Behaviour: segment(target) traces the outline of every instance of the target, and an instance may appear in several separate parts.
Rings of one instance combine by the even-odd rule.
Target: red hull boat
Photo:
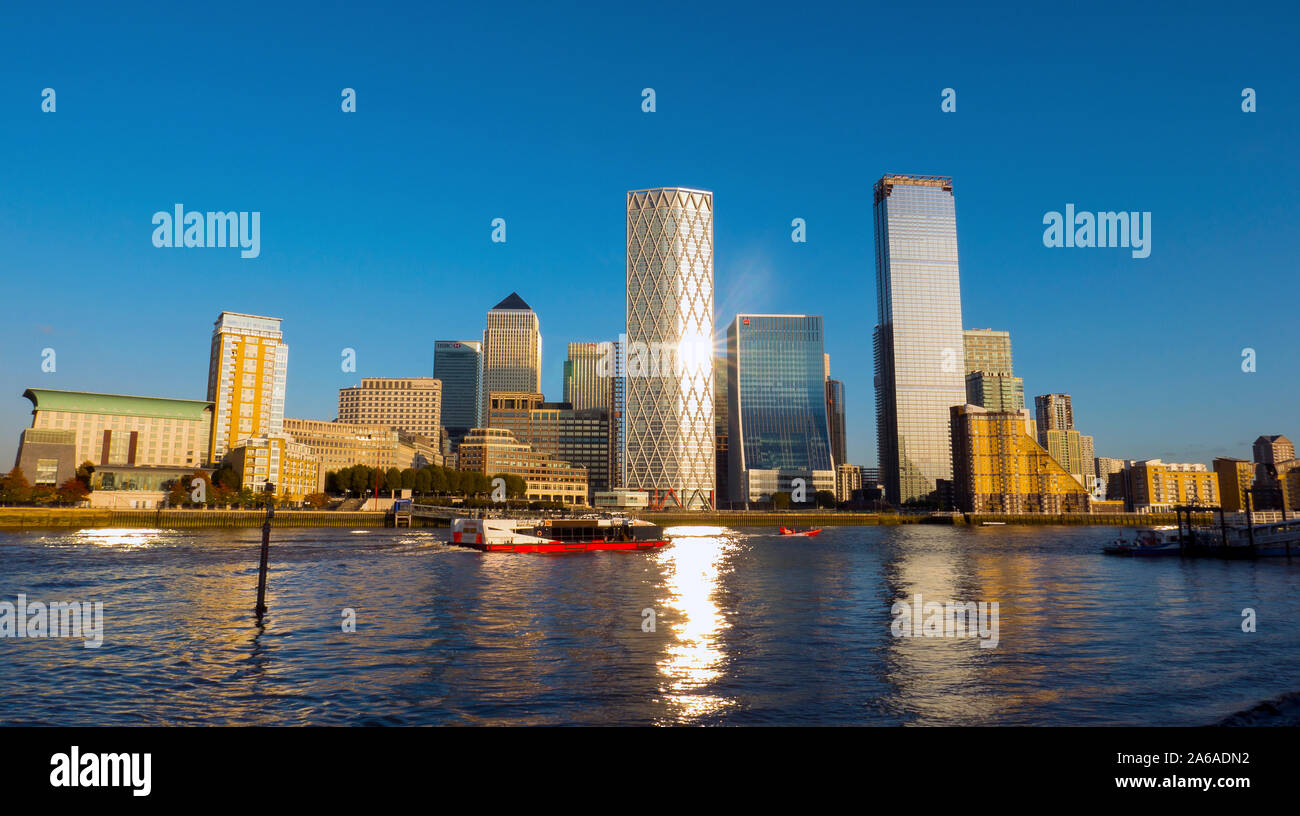
[[[780,526],[779,531],[782,536],[796,536],[813,537],[817,535],[822,531],[821,528],[817,528],[806,531],[798,531]]]
[[[514,520],[506,519],[455,519],[452,525],[451,543],[487,552],[540,553],[561,553],[615,550],[645,550],[665,546],[668,542],[661,527],[633,519]]]

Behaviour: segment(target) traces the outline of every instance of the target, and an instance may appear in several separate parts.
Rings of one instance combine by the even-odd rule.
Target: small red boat
[[[821,528],[817,528],[806,531],[797,531],[783,526],[779,528],[780,535],[787,536],[799,536],[812,537],[817,535],[821,532]]]

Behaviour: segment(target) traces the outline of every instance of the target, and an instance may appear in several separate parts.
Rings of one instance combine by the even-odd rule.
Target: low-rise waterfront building
[[[611,473],[617,462],[613,449],[615,434],[610,418],[609,409],[601,407],[575,409],[568,403],[546,402],[542,394],[525,392],[491,392],[488,397],[488,427],[509,429],[519,443],[531,445],[535,450],[586,469],[589,489],[594,492],[612,488]]]
[[[295,441],[289,434],[281,433],[238,440],[223,459],[223,464],[232,467],[239,478],[241,486],[257,493],[263,492],[268,482],[274,485],[276,495],[292,502],[300,502],[305,496],[322,491],[324,484],[324,471],[321,457],[315,455],[309,446]]]
[[[204,464],[212,423],[213,402],[119,395],[34,388],[25,390],[23,396],[32,402],[32,429],[71,431],[74,435],[74,468],[84,460],[98,465],[119,465],[198,468]]]
[[[1201,463],[1166,463],[1159,459],[1132,461],[1127,469],[1127,480],[1130,492],[1130,510],[1141,513],[1168,512],[1178,505],[1220,506],[1220,493],[1217,474]]]
[[[548,454],[535,450],[531,445],[519,442],[508,429],[491,427],[472,429],[463,439],[458,451],[460,469],[495,476],[499,474],[513,474],[523,478],[527,486],[526,496],[528,500],[561,502],[565,504],[586,505],[588,495],[587,473],[584,468],[556,459]]]

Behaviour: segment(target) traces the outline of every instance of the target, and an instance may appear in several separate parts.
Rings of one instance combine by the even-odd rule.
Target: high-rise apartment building
[[[1009,411],[1014,412],[1025,408],[1023,379],[1007,374],[975,371],[967,374],[965,378],[967,403],[980,406],[987,410],[1002,412]]]
[[[441,422],[451,437],[458,438],[483,422],[482,395],[483,356],[481,341],[440,340],[435,342],[433,376],[442,383],[440,412]]]
[[[981,371],[997,374],[1012,375],[1013,369],[1010,336],[1008,331],[988,329],[968,329],[963,332],[965,369],[967,373]]]
[[[363,378],[361,385],[339,389],[338,422],[386,426],[438,440],[441,432],[441,420],[442,384],[438,379],[430,377],[409,378]]]
[[[1035,441],[1035,424],[1028,410],[1013,412],[991,412],[974,405],[952,406],[950,413],[953,431],[954,501],[962,511],[978,513],[1087,513],[1091,502],[1086,489]]]
[[[625,487],[648,492],[652,508],[670,503],[684,509],[709,509],[715,507],[716,433],[714,415],[713,342],[714,277],[712,192],[683,188],[658,188],[628,192],[626,201],[627,229],[627,361],[625,373]]]
[[[728,361],[733,361],[728,382],[729,445],[731,498],[732,502],[770,501],[772,492],[788,492],[795,479],[802,479],[807,502],[819,490],[835,491],[835,466],[831,455],[830,424],[827,418],[823,323],[821,316],[739,314],[727,329]]]
[[[1248,505],[1247,493],[1251,488],[1256,465],[1248,461],[1229,457],[1218,457],[1213,460],[1212,466],[1218,481],[1222,508],[1225,513],[1245,512]]]
[[[1272,465],[1295,458],[1295,446],[1288,438],[1282,435],[1262,435],[1256,439],[1253,445],[1254,462],[1261,464]]]
[[[237,440],[282,432],[287,371],[288,347],[282,340],[281,319],[230,312],[222,312],[214,324],[211,347],[207,398],[215,407],[208,459],[213,464],[219,463]]]
[[[963,332],[965,356],[965,382],[967,403],[980,406],[994,412],[1017,411],[1025,407],[1023,379],[1014,376],[1009,332],[990,329],[968,329]]]
[[[1036,419],[1040,445],[1047,447],[1045,443],[1047,431],[1052,430],[1066,431],[1074,429],[1074,424],[1071,397],[1067,394],[1054,394],[1035,396]]]
[[[493,392],[518,392],[535,393],[541,391],[542,343],[538,316],[518,294],[513,292],[488,312],[483,337],[483,368],[481,396],[482,412],[487,410],[487,395]]]
[[[951,178],[907,175],[885,175],[874,186],[874,206],[878,322],[873,334],[879,463],[887,501],[896,504],[928,497],[936,491],[936,481],[952,479],[950,407],[966,403],[960,284],[953,185]]]

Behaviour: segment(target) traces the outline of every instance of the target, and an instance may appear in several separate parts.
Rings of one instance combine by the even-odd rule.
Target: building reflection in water
[[[657,601],[658,626],[668,625],[672,636],[658,665],[661,678],[660,689],[668,709],[659,722],[688,723],[719,712],[734,704],[734,700],[708,692],[709,686],[722,675],[725,655],[720,637],[729,625],[715,599],[720,576],[730,568],[729,561],[740,545],[734,532],[720,527],[683,527],[672,527],[665,531],[673,544],[656,552],[656,560],[662,575],[662,588],[666,594]]]

